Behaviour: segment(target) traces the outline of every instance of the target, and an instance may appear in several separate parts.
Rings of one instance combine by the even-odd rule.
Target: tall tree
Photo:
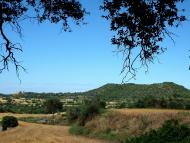
[[[63,106],[63,104],[59,99],[55,98],[51,98],[51,99],[46,100],[44,104],[47,110],[47,112],[53,114],[58,111],[62,110]]]

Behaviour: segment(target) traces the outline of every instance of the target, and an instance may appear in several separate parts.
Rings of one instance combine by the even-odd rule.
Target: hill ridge
[[[101,95],[112,96],[151,96],[189,96],[190,98],[190,90],[181,85],[177,84],[173,82],[163,82],[161,83],[143,84],[139,84],[131,83],[121,84],[109,83],[102,86],[98,88],[85,92],[85,94]]]

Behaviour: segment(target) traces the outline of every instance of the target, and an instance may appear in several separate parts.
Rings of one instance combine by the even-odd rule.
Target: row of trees
[[[188,98],[169,97],[165,97],[145,96],[141,96],[143,97],[125,99],[124,97],[120,97],[120,99],[112,103],[113,102],[107,102],[107,104],[106,105],[106,101],[111,99],[107,99],[96,97],[100,100],[98,100],[94,97],[95,98],[88,98],[91,100],[88,100],[84,99],[82,103],[78,104],[74,104],[72,103],[68,106],[64,106],[60,99],[56,98],[51,98],[47,99],[41,104],[36,104],[35,106],[31,105],[27,105],[11,103],[5,103],[1,104],[0,108],[0,112],[24,113],[38,114],[42,113],[46,114],[47,113],[53,114],[57,112],[64,112],[71,107],[77,107],[73,109],[71,109],[71,112],[79,112],[78,108],[82,105],[96,105],[96,104],[101,107],[114,108],[153,108],[182,109],[190,109],[190,99]],[[93,103],[95,104],[90,104]]]

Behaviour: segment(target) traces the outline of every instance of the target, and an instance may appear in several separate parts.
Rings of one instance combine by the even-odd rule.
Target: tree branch
[[[5,49],[5,54],[1,54],[1,58],[0,62],[2,63],[2,67],[0,69],[0,73],[2,73],[4,69],[5,70],[9,70],[9,62],[12,62],[14,64],[16,71],[17,76],[19,79],[20,80],[19,74],[19,70],[21,69],[25,71],[27,70],[21,65],[20,66],[20,62],[16,59],[14,50],[22,52],[22,49],[20,44],[14,44],[10,42],[10,41],[5,34],[3,30],[3,23],[1,23],[0,26],[0,33],[2,37],[5,42],[1,44],[1,48],[2,50]],[[18,45],[20,46],[17,46]]]

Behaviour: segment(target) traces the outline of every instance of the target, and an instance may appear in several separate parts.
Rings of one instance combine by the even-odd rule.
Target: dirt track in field
[[[57,126],[47,125],[37,124],[31,123],[19,122],[19,126],[15,128],[11,129],[8,130],[4,132],[0,132],[0,143],[108,143],[108,142],[100,140],[87,138],[87,137],[78,136],[70,135],[68,131],[69,127],[65,126]]]

